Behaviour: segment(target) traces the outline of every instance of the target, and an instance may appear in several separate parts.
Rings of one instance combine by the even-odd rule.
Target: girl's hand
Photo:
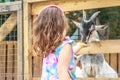
[[[74,46],[73,47],[73,52],[76,53],[82,48],[88,47],[88,44],[87,44],[80,42],[76,42],[78,43]]]
[[[83,43],[79,43],[80,47],[80,49],[86,47],[88,47],[88,44]]]

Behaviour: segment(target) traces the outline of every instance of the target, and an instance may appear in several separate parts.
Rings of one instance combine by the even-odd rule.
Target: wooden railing
[[[114,41],[110,40],[109,41],[105,42],[107,41],[102,41],[99,43],[91,43],[89,47],[86,49],[87,51],[80,49],[82,50],[78,52],[77,55],[80,54],[91,54],[89,53],[96,54],[98,53],[91,53],[94,51],[90,48],[94,48],[93,49],[97,51],[95,52],[103,51],[101,50],[102,48],[105,52],[105,54],[104,55],[106,60],[111,67],[117,72],[119,77],[120,77],[120,53],[117,53],[119,51],[119,49],[120,45],[118,44],[120,41],[117,42],[117,39],[115,44]],[[40,70],[42,66],[38,66],[42,64],[42,62],[37,60],[41,60],[42,59],[38,59],[42,57],[38,57],[32,56],[34,57],[31,57],[32,66],[30,71],[32,71],[32,79],[35,80],[39,80],[40,78],[39,79],[41,71],[42,70]],[[87,79],[83,78],[84,79],[80,78],[82,79],[76,79],[79,80],[120,80],[120,78],[115,79],[111,78],[85,78]],[[109,52],[113,52],[111,50],[114,50],[114,52],[115,52],[115,49],[117,49],[116,52],[116,53],[112,53],[107,53],[107,50]],[[110,49],[111,43],[113,48],[111,49],[111,47]],[[101,46],[101,48],[99,51],[99,47]],[[77,40],[76,43],[78,42]],[[105,48],[108,47],[110,48]],[[100,45],[97,45],[98,44]],[[105,45],[107,46],[104,46]]]

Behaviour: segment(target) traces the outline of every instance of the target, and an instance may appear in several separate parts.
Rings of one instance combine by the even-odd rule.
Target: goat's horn
[[[86,20],[86,13],[83,9],[83,19]]]
[[[86,20],[86,13],[83,9],[83,20],[86,24],[87,23],[90,21]]]
[[[99,11],[95,12],[90,18],[89,21],[93,20],[97,17],[100,12],[101,11]]]

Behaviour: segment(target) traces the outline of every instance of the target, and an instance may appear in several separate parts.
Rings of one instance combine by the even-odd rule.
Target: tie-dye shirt
[[[57,47],[54,54],[52,53],[47,56],[48,57],[43,58],[43,60],[42,73],[41,80],[59,80],[58,77],[58,73],[57,69],[58,65],[58,59],[59,53],[63,46],[68,43],[73,44],[74,44],[74,42],[72,39],[71,41],[69,37],[66,37],[66,40],[64,41],[63,42],[60,46]],[[68,71],[71,77],[71,80],[76,80],[76,76],[75,75],[73,71],[72,73],[72,70],[74,66],[74,54],[72,51],[72,55],[69,68],[69,71]]]

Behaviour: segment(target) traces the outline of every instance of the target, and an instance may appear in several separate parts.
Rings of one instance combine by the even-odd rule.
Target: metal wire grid
[[[4,39],[0,41],[0,80],[17,80],[17,76],[21,76],[23,75],[18,75],[17,72],[17,61],[18,63],[17,57],[18,53],[17,50],[18,52],[17,41],[17,26],[13,26],[15,27],[12,29],[13,30],[9,32],[9,34],[5,34],[8,33],[9,27],[11,27],[11,24],[13,23],[6,23],[6,24],[5,23],[10,16],[12,14],[4,14],[0,15],[0,34],[3,34],[1,35],[6,37]],[[2,26],[3,27],[3,29],[1,31]],[[6,25],[3,26],[2,25],[4,24]],[[12,20],[10,21],[15,21],[13,20]]]
[[[13,30],[4,38],[4,41],[11,41],[12,40],[17,41],[17,26],[15,26]],[[11,14],[4,14],[0,15],[0,25],[2,28],[2,26],[8,18],[10,15]],[[0,30],[0,33],[4,34],[2,35],[6,34],[6,33],[8,29],[11,24],[10,22],[10,24],[6,24],[4,27],[3,25],[4,29],[5,30]],[[13,20],[12,18],[11,21]]]
[[[7,2],[19,1],[21,0],[0,0],[0,3]]]

